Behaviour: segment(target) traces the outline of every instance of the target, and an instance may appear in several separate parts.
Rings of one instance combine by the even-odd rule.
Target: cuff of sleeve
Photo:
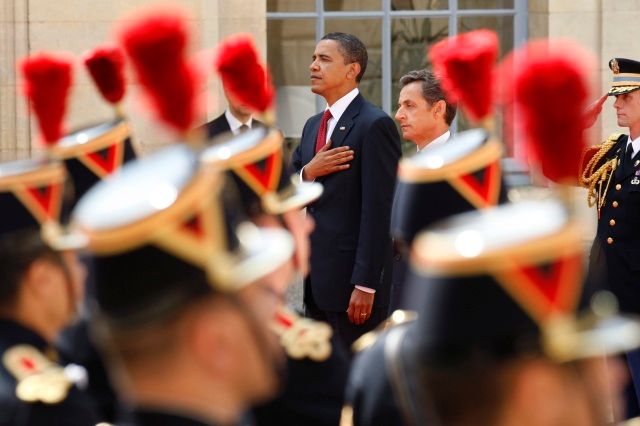
[[[300,170],[299,179],[300,177],[300,183],[305,182],[305,179],[303,177],[304,167]],[[313,182],[316,180],[314,179],[310,180],[307,182]]]
[[[374,294],[376,291],[376,290],[371,288],[358,285],[355,285],[355,288],[365,292],[368,293]]]

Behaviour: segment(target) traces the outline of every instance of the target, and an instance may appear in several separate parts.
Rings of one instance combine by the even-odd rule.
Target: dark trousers
[[[638,391],[640,388],[640,349],[636,349],[627,353],[626,356],[627,365],[629,369],[630,377],[630,382],[627,387],[626,391],[627,399],[627,418],[635,417],[640,415],[640,396]]]
[[[319,309],[313,300],[313,296],[309,288],[305,285],[305,293],[304,297],[305,307],[305,316],[315,320],[327,322],[331,327],[336,338],[335,342],[341,344],[343,350],[351,358],[353,354],[351,347],[354,341],[364,334],[374,329],[386,319],[388,315],[388,306],[378,307],[373,308],[369,319],[363,324],[357,325],[350,322],[346,310],[342,312],[338,312],[324,311]]]

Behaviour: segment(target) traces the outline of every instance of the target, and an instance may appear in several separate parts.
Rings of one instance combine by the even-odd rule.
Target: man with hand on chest
[[[316,221],[316,227],[311,236],[311,272],[304,282],[304,298],[307,316],[330,323],[339,340],[348,349],[359,336],[374,328],[385,319],[388,310],[392,260],[392,249],[389,231],[391,208],[398,160],[401,154],[399,137],[393,120],[381,110],[368,102],[359,94],[358,85],[366,69],[367,61],[366,47],[356,36],[343,33],[331,33],[324,36],[317,44],[310,67],[312,91],[328,102],[325,111],[310,118],[304,126],[300,144],[292,155],[292,165],[304,180],[317,180],[324,185],[324,194],[306,210]]]

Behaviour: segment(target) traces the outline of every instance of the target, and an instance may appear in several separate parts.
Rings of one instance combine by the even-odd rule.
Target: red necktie
[[[320,125],[317,137],[315,149],[316,154],[326,143],[327,131],[327,125],[329,120],[332,116],[330,110],[326,109],[323,114]]]

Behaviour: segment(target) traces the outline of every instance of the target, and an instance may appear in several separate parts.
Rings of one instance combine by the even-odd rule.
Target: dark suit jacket
[[[589,275],[587,285],[593,290],[604,287],[613,292],[618,298],[621,310],[628,313],[640,314],[640,228],[639,224],[640,212],[640,176],[635,175],[640,172],[640,163],[628,173],[624,173],[624,168],[622,164],[617,168],[610,183],[598,223],[596,236],[591,250]],[[628,136],[623,134],[605,157],[609,159],[616,158],[623,159],[625,153]],[[640,154],[633,158],[634,163],[640,159]]]
[[[231,131],[230,126],[226,118],[224,113],[213,120],[204,124],[204,125],[200,127],[206,131],[207,138],[212,138],[220,134]],[[262,127],[265,125],[263,123],[253,118],[252,122],[252,126],[258,127]]]
[[[317,179],[325,187],[322,196],[307,208],[308,213],[312,215],[316,225],[311,237],[311,270],[304,288],[311,289],[314,302],[323,311],[346,312],[354,285],[362,285],[376,290],[374,307],[388,306],[392,263],[391,241],[389,232],[391,208],[398,161],[401,154],[400,141],[395,124],[388,115],[358,95],[344,112],[331,135],[332,147],[349,146],[355,153],[349,169],[321,177]],[[293,153],[291,165],[298,172],[315,156],[315,144],[322,113],[309,118],[304,127],[300,144]]]

